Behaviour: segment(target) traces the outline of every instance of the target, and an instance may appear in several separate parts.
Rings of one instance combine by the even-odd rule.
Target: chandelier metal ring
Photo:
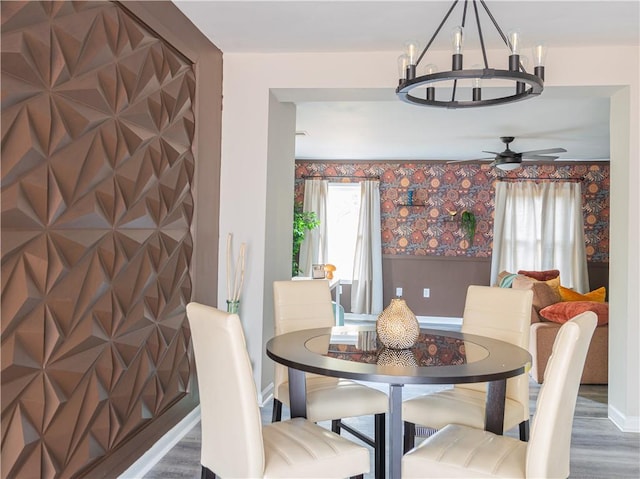
[[[535,75],[518,71],[490,69],[461,70],[435,73],[418,77],[411,80],[405,80],[395,89],[399,99],[408,103],[447,108],[466,108],[504,104],[526,99],[533,95],[538,95],[542,92],[544,87],[542,79]],[[498,98],[470,101],[451,101],[431,100],[424,97],[418,97],[411,94],[412,90],[431,84],[451,80],[473,79],[475,78],[509,80],[526,84],[530,87],[522,92]]]

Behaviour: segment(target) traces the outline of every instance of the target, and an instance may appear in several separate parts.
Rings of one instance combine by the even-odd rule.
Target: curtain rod
[[[555,178],[535,177],[530,178],[497,178],[497,181],[513,182],[524,181],[557,181],[576,182],[580,182],[584,181],[585,177],[575,178]]]
[[[367,176],[345,175],[302,175],[302,179],[315,179],[338,178],[354,179],[371,180],[379,180],[381,176],[374,175],[376,176]]]

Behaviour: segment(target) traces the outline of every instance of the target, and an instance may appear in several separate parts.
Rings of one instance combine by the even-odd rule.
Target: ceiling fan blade
[[[567,150],[563,148],[551,148],[549,149],[538,150],[534,150],[523,152],[522,151],[521,155],[529,157],[531,155],[544,154],[559,153],[566,152]]]
[[[558,156],[553,156],[533,155],[527,155],[522,157],[523,160],[545,161],[553,161],[559,158]]]
[[[471,163],[483,161],[491,160],[495,159],[492,157],[488,157],[484,158],[469,159],[461,160],[451,160],[446,162],[447,164],[454,163]]]
[[[482,150],[483,152],[488,153],[495,155],[501,155],[502,153],[495,152],[491,151]]]

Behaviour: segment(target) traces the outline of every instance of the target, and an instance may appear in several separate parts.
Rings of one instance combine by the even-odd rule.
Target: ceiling
[[[511,148],[516,151],[563,147],[569,151],[559,155],[561,160],[609,159],[609,91],[605,88],[546,88],[540,97],[516,104],[461,110],[447,110],[410,105],[396,100],[392,85],[387,97],[377,101],[343,98],[339,101],[309,101],[297,98],[297,130],[308,134],[296,136],[296,157],[310,159],[467,159],[489,156],[482,150],[503,151],[499,136],[516,136]],[[430,37],[453,2],[447,1],[173,1],[223,53],[399,51],[408,39]],[[527,32],[545,41],[551,52],[554,46],[636,45],[640,43],[640,1],[518,1],[486,2],[503,30],[518,28],[526,39]],[[483,32],[488,49],[504,47],[494,30],[483,18]],[[432,49],[448,49],[448,35],[444,30],[435,40]],[[457,6],[451,18],[460,18],[461,7]],[[477,42],[469,31],[466,43]]]

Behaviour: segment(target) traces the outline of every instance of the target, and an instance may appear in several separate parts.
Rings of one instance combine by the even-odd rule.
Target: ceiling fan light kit
[[[455,0],[422,52],[418,55],[419,48],[417,42],[411,41],[405,45],[405,52],[398,58],[399,82],[396,93],[400,99],[406,102],[419,105],[454,109],[498,105],[532,98],[542,93],[544,86],[544,66],[546,49],[542,43],[533,48],[534,64],[534,74],[527,73],[520,57],[521,40],[519,32],[513,31],[505,35],[487,6],[484,0],[465,0],[463,10],[461,23],[452,30],[452,67],[450,71],[439,72],[434,64],[427,64],[424,68],[424,74],[416,76],[419,67],[426,53],[454,9],[459,0]],[[478,2],[483,7],[495,28],[510,52],[508,70],[489,68],[478,8]],[[475,65],[470,69],[463,69],[464,30],[468,3],[473,5],[477,28],[484,65]],[[500,79],[514,82],[512,94],[482,100],[482,80]],[[447,81],[454,81],[450,100],[436,100],[436,84]],[[456,100],[458,80],[470,80],[472,94],[470,100]]]
[[[498,168],[504,171],[511,171],[516,169],[520,167],[521,166],[521,162],[506,162],[507,161],[494,165]]]
[[[485,160],[493,159],[491,165],[501,170],[506,171],[514,170],[520,167],[523,160],[550,161],[556,160],[559,156],[547,156],[553,153],[561,153],[567,150],[563,148],[553,148],[538,150],[534,150],[522,152],[517,152],[510,149],[509,144],[514,141],[515,137],[511,136],[504,136],[499,139],[507,146],[503,152],[487,151],[482,152],[489,153],[496,156],[495,157],[471,159],[472,160],[455,160],[447,162],[449,163],[473,163]]]

